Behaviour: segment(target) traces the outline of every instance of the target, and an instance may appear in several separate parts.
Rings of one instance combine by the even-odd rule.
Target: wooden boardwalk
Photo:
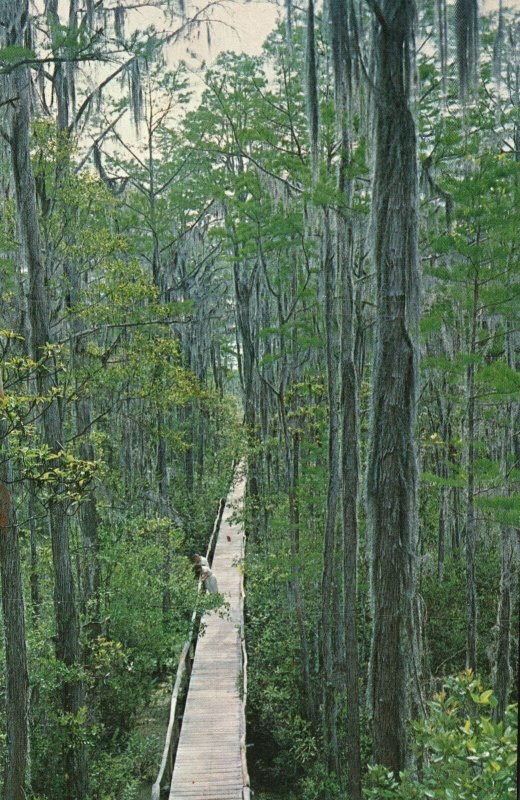
[[[204,634],[197,643],[168,800],[246,800],[249,796],[247,770],[245,760],[245,721],[242,697],[243,677],[242,631],[243,623],[242,571],[236,564],[244,555],[244,537],[241,525],[230,525],[230,517],[244,493],[244,482],[241,478],[228,497],[213,558],[212,568],[217,578],[219,591],[230,605],[229,614],[223,619],[215,611],[203,617]]]

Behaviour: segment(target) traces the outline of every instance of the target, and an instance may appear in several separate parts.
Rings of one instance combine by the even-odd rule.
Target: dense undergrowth
[[[249,538],[246,562],[248,671],[248,760],[255,796],[261,800],[342,800],[349,797],[324,765],[321,720],[322,679],[320,674],[319,613],[321,554],[320,527],[323,492],[318,466],[302,474],[300,497],[301,520],[300,576],[305,589],[305,613],[311,651],[314,716],[309,717],[304,700],[299,640],[291,589],[291,553],[286,534],[288,508],[283,496],[269,495],[270,519],[266,539]],[[365,797],[369,800],[489,800],[512,800],[516,783],[517,704],[509,705],[504,721],[496,722],[493,716],[496,702],[491,689],[493,655],[489,635],[495,623],[495,606],[499,572],[492,539],[480,544],[478,564],[478,588],[481,612],[480,620],[482,671],[479,677],[464,669],[464,610],[458,599],[465,592],[458,553],[447,558],[442,586],[438,584],[435,572],[426,565],[422,572],[421,595],[424,606],[424,663],[423,688],[424,709],[412,727],[414,768],[399,779],[371,762],[370,722],[366,713],[360,717]],[[359,625],[358,642],[365,671],[369,654],[369,619],[366,581],[359,581],[359,606],[367,610]],[[338,691],[340,748],[344,748],[345,723],[343,695]],[[434,530],[435,516],[425,520]]]
[[[103,519],[100,530],[101,602],[102,633],[83,639],[84,661],[81,674],[86,687],[85,712],[77,717],[64,718],[55,701],[62,669],[54,657],[52,607],[51,599],[44,599],[36,623],[28,629],[31,678],[31,800],[57,800],[63,793],[62,753],[72,740],[80,737],[86,742],[90,759],[89,796],[94,800],[137,800],[142,782],[153,782],[158,770],[166,726],[163,711],[159,724],[149,729],[146,718],[156,713],[157,693],[167,691],[177,668],[179,654],[188,632],[192,612],[196,604],[200,611],[214,606],[214,599],[208,595],[198,595],[190,555],[197,550],[205,552],[214,523],[220,498],[226,496],[232,476],[232,463],[236,450],[235,420],[230,415],[229,425],[215,442],[215,454],[207,458],[205,474],[193,496],[186,494],[187,504],[178,506],[190,532],[184,533],[168,518],[135,512],[130,505],[124,512]],[[49,564],[48,547],[41,545],[40,570]],[[168,593],[169,607],[164,606],[165,589]],[[4,726],[3,711],[0,706],[0,725]],[[163,569],[166,554],[168,558],[168,572]]]

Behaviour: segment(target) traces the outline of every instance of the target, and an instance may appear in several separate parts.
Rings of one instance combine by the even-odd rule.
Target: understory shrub
[[[480,679],[474,676],[470,669],[457,676],[447,679],[443,691],[439,692],[428,705],[429,711],[427,719],[414,724],[414,736],[418,767],[417,774],[402,772],[398,781],[392,772],[379,765],[370,768],[365,794],[366,800],[512,800],[516,790],[516,746],[518,705],[509,705],[504,721],[494,722],[492,713],[496,703],[492,690],[484,688]]]

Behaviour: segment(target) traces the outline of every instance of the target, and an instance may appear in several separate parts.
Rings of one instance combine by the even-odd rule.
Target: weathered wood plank
[[[241,746],[244,736],[243,706],[239,692],[242,681],[242,575],[235,563],[243,557],[244,538],[241,526],[231,523],[230,518],[243,497],[244,481],[239,480],[226,504],[212,564],[212,568],[217,578],[219,590],[229,604],[229,610],[223,619],[215,612],[204,616],[202,622],[204,632],[197,645],[170,789],[169,800],[242,800],[244,781],[243,757]]]

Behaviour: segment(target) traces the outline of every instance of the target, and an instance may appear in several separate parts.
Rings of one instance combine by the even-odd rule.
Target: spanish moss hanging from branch
[[[502,61],[505,38],[505,29],[503,4],[502,0],[500,0],[499,9],[497,30],[493,44],[493,74],[498,86],[500,87],[502,71]]]
[[[118,40],[123,41],[125,36],[125,27],[126,11],[124,7],[119,4],[114,10],[114,29],[115,35]]]
[[[319,110],[317,78],[317,66],[315,42],[314,0],[308,0],[307,27],[306,53],[305,66],[305,90],[308,120],[311,151],[311,159],[313,178],[314,183],[317,179],[319,170]]]
[[[286,16],[286,35],[287,43],[290,49],[292,48],[293,30],[293,17],[292,0],[285,0]]]
[[[466,101],[477,85],[477,79],[479,48],[478,21],[478,0],[457,0],[455,7],[455,20],[459,82],[459,93],[462,101]]]
[[[351,0],[329,0],[329,14],[331,49],[332,54],[334,77],[336,110],[343,113],[347,111],[352,92],[353,83],[357,80],[358,76],[356,67],[358,59],[359,49],[356,11]]]
[[[440,64],[441,81],[443,97],[446,98],[447,94],[448,55],[448,34],[447,15],[446,0],[436,0],[436,12],[438,47],[438,52]]]
[[[129,102],[133,120],[137,133],[142,119],[143,97],[139,59],[135,57],[128,63],[127,72],[129,88]]]
[[[86,0],[85,7],[85,14],[88,30],[92,31],[94,28],[95,17],[96,7],[94,0]]]

